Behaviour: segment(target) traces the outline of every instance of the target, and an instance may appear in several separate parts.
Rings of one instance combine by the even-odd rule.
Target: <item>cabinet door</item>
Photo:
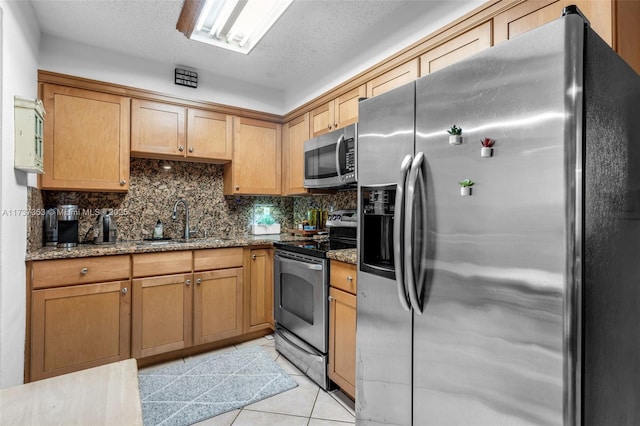
[[[220,270],[194,274],[195,283],[194,308],[194,345],[208,343],[242,334],[243,330],[243,268]]]
[[[275,123],[238,117],[234,117],[234,125],[233,158],[232,163],[225,164],[224,177],[225,195],[257,195],[261,194],[272,195],[281,195],[281,126]]]
[[[528,0],[494,17],[494,44],[510,39],[517,35],[525,32],[561,17],[563,8],[569,5],[576,5],[589,20],[592,28],[612,47],[613,1],[573,0]],[[620,3],[627,3],[626,0]]]
[[[491,46],[491,22],[487,22],[472,29],[432,49],[420,57],[420,75],[423,76],[436,71],[461,60]]]
[[[39,175],[39,186],[43,189],[94,191],[127,191],[129,183],[130,98],[50,84],[42,84],[42,95],[46,116],[44,126],[44,174]]]
[[[314,109],[310,113],[311,137],[315,137],[329,132],[330,131],[334,130],[334,101],[331,101],[326,104]]]
[[[192,312],[192,274],[187,274],[153,277],[133,280],[132,313],[132,357],[139,358],[154,355],[191,346],[192,324],[191,316]]]
[[[356,353],[355,349],[356,339],[356,296],[352,294],[330,287],[329,328],[329,363],[328,367],[330,379],[340,386],[342,390],[352,398],[355,396],[355,363]]]
[[[37,380],[130,358],[130,302],[129,281],[80,285],[49,289],[37,290],[32,291],[31,318],[31,353],[30,374],[31,380]]]
[[[418,78],[418,57],[393,69],[377,77],[366,83],[366,87],[367,97],[373,97],[410,82]]]
[[[358,103],[360,98],[366,97],[366,87],[362,85],[336,98],[334,102],[334,128],[341,128],[358,121]]]
[[[248,270],[249,272],[248,287],[245,293],[247,300],[245,307],[245,332],[249,332],[273,327],[273,250],[269,249],[255,249],[251,250],[246,250],[247,259],[245,265],[249,265]]]
[[[186,148],[185,127],[186,108],[169,104],[133,99],[131,115],[131,155],[153,158],[166,158],[170,156],[184,157]]]
[[[189,108],[187,121],[188,125],[187,138],[187,157],[195,159],[214,160],[221,162],[231,161],[232,157],[232,130],[233,122],[231,116],[210,111]]]
[[[283,165],[283,183],[282,191],[283,195],[297,195],[308,193],[304,186],[304,142],[309,139],[309,114],[307,113],[289,122],[284,126],[282,151]]]

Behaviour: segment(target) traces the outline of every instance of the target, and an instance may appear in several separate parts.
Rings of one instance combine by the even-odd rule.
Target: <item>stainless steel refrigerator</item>
[[[358,152],[359,248],[356,366],[356,423],[360,425],[640,425],[640,118],[640,78],[590,29],[580,14],[570,13],[562,18],[397,89],[360,103]],[[461,143],[449,139],[448,129],[462,128]],[[493,152],[482,151],[484,141]]]

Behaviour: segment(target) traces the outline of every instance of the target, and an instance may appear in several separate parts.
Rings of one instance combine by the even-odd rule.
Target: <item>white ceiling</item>
[[[43,36],[49,35],[166,64],[190,66],[199,71],[243,80],[281,92],[287,106],[298,106],[377,62],[483,3],[482,0],[296,0],[248,56],[189,40],[175,28],[184,0],[30,0],[35,11]]]

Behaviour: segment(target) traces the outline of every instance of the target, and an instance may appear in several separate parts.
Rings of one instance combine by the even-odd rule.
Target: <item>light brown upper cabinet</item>
[[[224,165],[224,195],[281,195],[281,124],[241,117],[234,117],[234,124],[233,155],[232,162]]]
[[[214,112],[158,102],[133,99],[131,115],[132,119],[131,134],[131,155],[136,157],[215,162],[226,162],[231,159],[232,151],[232,117]]]
[[[368,98],[373,97],[408,83],[418,78],[418,71],[419,63],[418,57],[414,59],[388,71],[385,73],[371,80],[366,83],[366,94]]]
[[[463,59],[491,46],[491,37],[492,35],[491,22],[486,22],[432,49],[420,56],[420,77],[439,70]]]
[[[305,194],[308,192],[304,187],[304,142],[309,139],[309,113],[306,113],[284,125],[282,139],[282,195],[296,195]]]
[[[635,0],[617,0],[605,1],[583,0],[529,0],[507,10],[494,18],[494,44],[501,42],[551,21],[559,18],[562,14],[563,8],[569,5],[576,5],[589,21],[592,29],[606,42],[628,63],[638,72],[640,72],[640,51],[637,47],[637,41],[640,37],[640,27],[637,23],[640,18],[640,2]]]
[[[127,191],[129,186],[129,150],[130,98],[52,84],[42,84],[42,95],[46,116],[44,126],[44,174],[39,175],[39,185],[41,189],[86,191]]]
[[[363,85],[349,91],[339,96],[335,99],[311,111],[310,115],[311,125],[311,137],[315,137],[346,126],[358,121],[358,99],[366,96],[366,87]]]

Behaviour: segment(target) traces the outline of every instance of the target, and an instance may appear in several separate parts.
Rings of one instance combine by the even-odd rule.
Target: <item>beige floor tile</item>
[[[231,426],[235,420],[238,416],[241,410],[239,409],[224,413],[195,424],[195,426]]]
[[[308,421],[307,417],[302,417],[279,414],[266,412],[254,411],[243,409],[233,424],[233,426],[306,426]]]
[[[309,417],[310,416],[319,391],[319,387],[315,383],[305,376],[291,376],[298,383],[298,387],[284,392],[269,398],[250,405],[244,408],[255,411],[260,411],[297,416]]]
[[[348,397],[348,396],[339,389],[328,393],[329,395],[342,405],[348,412],[355,416],[355,402]]]
[[[329,420],[317,419],[313,419],[313,418],[309,420],[308,426],[347,426],[355,424],[355,422],[341,422]]]
[[[352,422],[356,421],[354,415],[347,411],[347,409],[326,392],[320,390],[320,391],[312,412],[311,417],[316,419],[331,420],[335,421]]]

